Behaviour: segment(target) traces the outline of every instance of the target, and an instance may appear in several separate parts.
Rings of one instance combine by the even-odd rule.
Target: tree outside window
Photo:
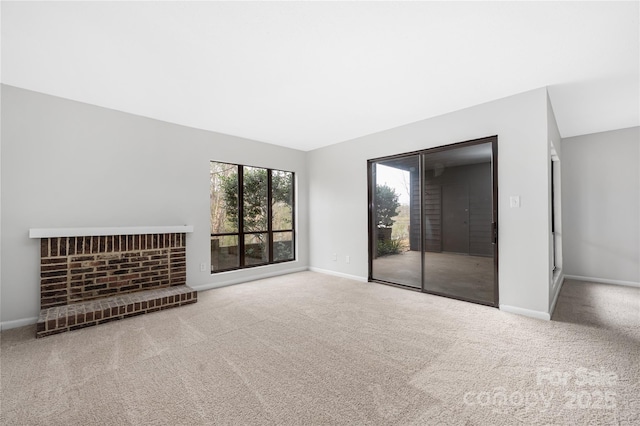
[[[212,272],[294,260],[294,235],[293,194],[294,176],[292,172],[215,162],[211,162],[211,232]]]

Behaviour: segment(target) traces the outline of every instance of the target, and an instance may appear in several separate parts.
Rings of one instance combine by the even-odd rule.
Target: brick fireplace
[[[172,227],[49,229],[30,229],[30,238],[40,238],[41,271],[40,292],[41,311],[37,326],[36,337],[42,337],[128,317],[197,302],[197,292],[186,285],[186,233],[192,231],[191,227]]]

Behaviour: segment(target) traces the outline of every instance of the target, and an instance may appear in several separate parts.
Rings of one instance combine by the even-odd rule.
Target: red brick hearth
[[[185,285],[181,285],[168,288],[161,288],[116,296],[49,308],[41,310],[37,326],[37,338],[73,330],[152,312],[197,302],[197,292]]]
[[[41,337],[168,308],[197,302],[197,292],[186,285],[186,266],[185,233],[174,233],[150,234],[79,236],[57,236],[41,238],[41,310],[37,326],[36,336]]]

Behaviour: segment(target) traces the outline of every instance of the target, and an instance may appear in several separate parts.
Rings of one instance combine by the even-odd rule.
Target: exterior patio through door
[[[496,136],[416,152],[369,160],[369,280],[410,288],[424,292],[492,306],[498,306],[497,195],[497,138]]]

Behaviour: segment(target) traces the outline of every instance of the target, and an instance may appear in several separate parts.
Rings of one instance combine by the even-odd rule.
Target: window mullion
[[[239,264],[240,269],[245,266],[245,247],[244,224],[244,166],[240,165],[238,167],[238,236]]]
[[[273,212],[272,205],[272,170],[267,168],[267,226],[268,248],[268,259],[269,263],[273,263],[274,259],[273,246],[274,248],[273,239],[273,223],[272,216]]]
[[[296,227],[295,216],[296,218],[295,202],[296,198],[295,193],[296,195],[295,186],[295,176],[292,172],[291,177],[291,219],[292,251],[292,255],[295,260],[296,256],[296,233],[295,231]]]

